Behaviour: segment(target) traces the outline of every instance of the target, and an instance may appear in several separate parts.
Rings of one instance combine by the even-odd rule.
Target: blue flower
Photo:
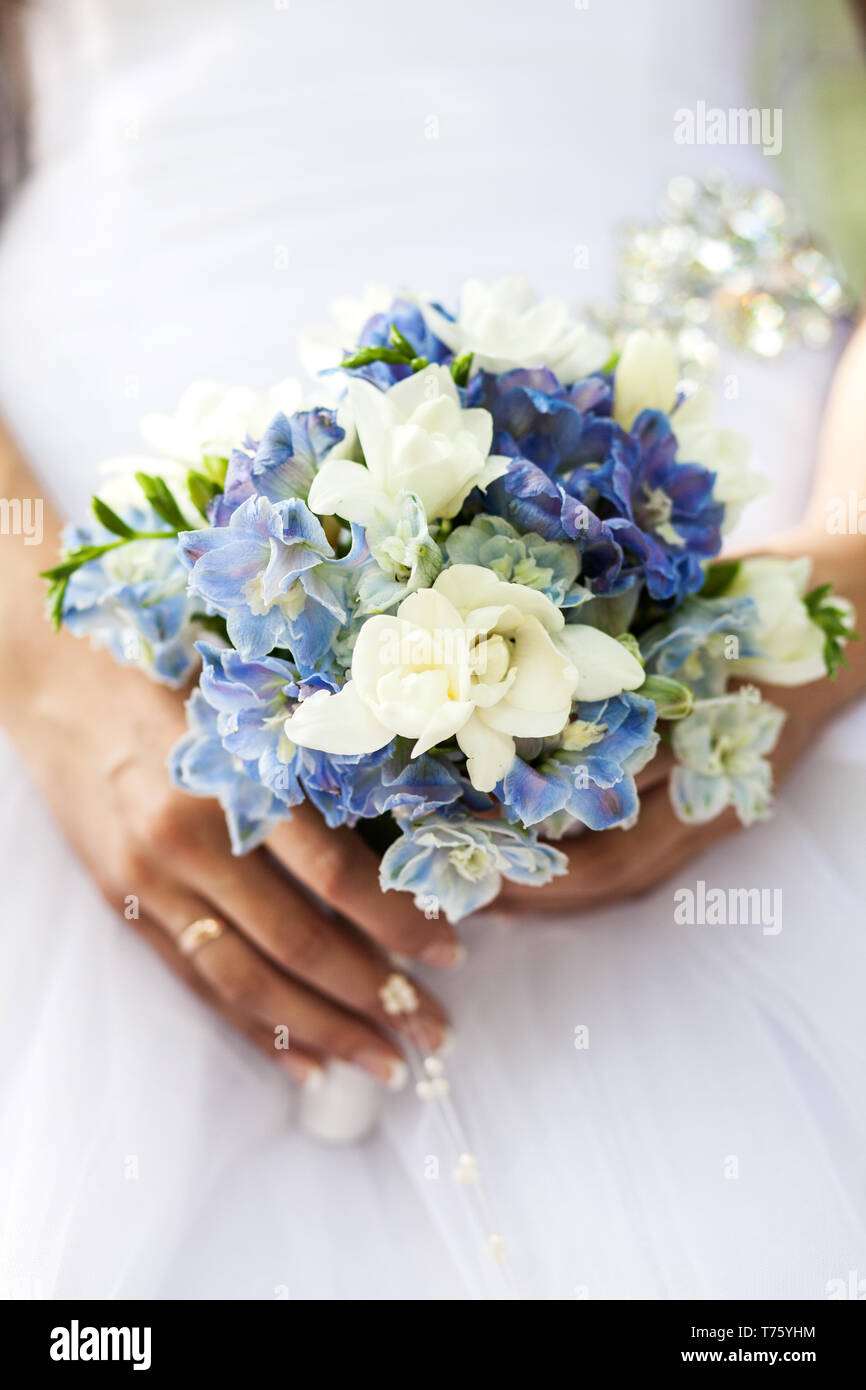
[[[642,568],[650,595],[659,601],[679,601],[704,583],[703,562],[719,552],[724,508],[712,498],[716,475],[699,465],[677,462],[677,443],[667,416],[659,411],[645,410],[636,418],[630,434],[613,425],[608,453],[599,465],[583,465],[567,481],[568,490],[589,504],[604,520],[628,556]]]
[[[400,817],[403,833],[387,850],[380,864],[380,883],[384,892],[390,889],[412,892],[417,907],[433,915],[442,909],[450,922],[456,922],[491,902],[499,893],[503,878],[513,882],[541,885],[567,871],[567,859],[552,846],[538,843],[534,832],[497,820],[481,820],[456,810],[414,818]]]
[[[200,687],[203,698],[217,713],[216,727],[225,749],[251,767],[255,767],[257,779],[289,808],[305,799],[296,758],[297,750],[285,735],[285,722],[294,705],[286,691],[296,688],[298,673],[294,665],[280,658],[266,657],[248,662],[235,650],[201,642],[197,647],[203,658]]]
[[[559,607],[573,607],[590,598],[589,592],[576,583],[579,567],[579,553],[572,544],[550,541],[530,532],[522,534],[501,516],[477,515],[469,525],[457,527],[445,541],[445,548],[451,563],[480,565],[490,569],[504,582],[517,583],[540,591]]]
[[[287,815],[287,810],[268,788],[257,779],[255,763],[245,761],[225,748],[218,726],[218,715],[205,698],[201,690],[196,689],[186,703],[188,730],[176,743],[169,756],[168,766],[173,782],[192,795],[217,799],[225,813],[233,854],[241,855],[261,844]]]
[[[386,312],[373,315],[364,326],[357,345],[346,344],[347,355],[356,347],[392,347],[391,327],[395,326],[414,348],[416,355],[430,363],[441,363],[450,361],[454,355],[430,330],[420,309],[409,301],[397,298]],[[350,374],[367,380],[384,390],[413,373],[410,365],[376,362],[360,368],[350,369]]]
[[[76,570],[69,578],[63,601],[62,621],[75,636],[89,636],[98,645],[106,647],[118,662],[138,665],[158,681],[175,686],[181,685],[194,667],[197,628],[191,620],[196,605],[187,594],[187,576],[173,536],[165,540],[134,541],[119,546]],[[92,544],[102,545],[117,539],[104,528],[97,525],[68,528],[63,539],[66,550]],[[164,532],[166,526],[148,507],[124,508],[123,519],[136,530]]]
[[[602,830],[631,821],[639,807],[634,775],[654,756],[659,736],[654,732],[655,708],[652,702],[630,692],[612,699],[577,705],[576,714],[553,751],[544,752],[544,745],[523,750],[537,759],[531,763],[518,755],[496,792],[509,819],[533,826],[562,810],[593,830]]]
[[[314,671],[347,617],[346,590],[348,560],[333,562],[334,553],[320,523],[302,500],[294,498],[273,503],[264,496],[252,496],[234,510],[228,525],[180,534],[180,551],[190,570],[190,589],[226,618],[229,639],[246,660],[254,660],[281,646],[289,647],[303,674]]]
[[[472,379],[468,392],[468,404],[488,408],[494,419],[494,452],[531,461],[551,478],[564,479],[575,467],[605,457],[614,428],[610,416],[612,405],[612,387],[609,379],[600,375],[592,376],[565,388],[551,370],[541,367],[514,370],[498,375],[483,371]]]
[[[484,504],[505,518],[522,531],[533,532],[548,540],[576,542],[580,552],[582,577],[599,593],[617,592],[635,581],[623,572],[624,552],[614,532],[581,501],[570,495],[561,484],[553,480],[538,466],[526,460],[516,458],[505,475],[488,486]]]
[[[198,645],[204,661],[199,686],[203,697],[217,713],[216,729],[226,750],[243,762],[250,776],[255,776],[288,808],[307,798],[319,809],[329,826],[349,824],[403,807],[411,808],[417,814],[458,800],[462,790],[459,776],[449,763],[440,761],[431,754],[412,760],[412,740],[397,739],[373,755],[360,757],[332,756],[295,745],[286,735],[285,722],[300,696],[322,689],[334,690],[334,682],[326,675],[316,674],[303,683],[292,663],[272,656],[246,662],[236,651],[202,642]]]
[[[698,698],[715,697],[723,692],[727,682],[726,662],[741,657],[757,657],[762,654],[755,637],[758,624],[757,607],[749,597],[724,597],[709,599],[690,597],[666,619],[647,630],[640,639],[641,650],[648,673],[675,678],[687,683]]]
[[[209,518],[213,526],[226,526],[238,506],[252,496],[263,496],[274,502],[298,498],[306,502],[312,481],[320,465],[337,443],[343,440],[345,431],[336,423],[336,412],[325,408],[318,408],[308,411],[296,412],[290,418],[281,412],[271,422],[259,442],[233,451],[229,460],[223,495],[216,498],[210,509]]]

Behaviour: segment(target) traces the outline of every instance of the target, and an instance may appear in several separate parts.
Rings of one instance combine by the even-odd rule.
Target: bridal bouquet
[[[152,455],[110,465],[89,524],[69,530],[61,562],[47,572],[53,618],[172,685],[198,679],[188,703],[188,731],[170,755],[170,774],[188,793],[220,799],[236,854],[257,846],[306,797],[332,826],[368,823],[382,847],[381,888],[411,891],[421,909],[457,920],[494,899],[504,878],[539,885],[564,871],[565,857],[549,842],[580,830],[629,829],[640,814],[635,778],[665,738],[676,757],[669,791],[680,818],[704,822],[732,804],[745,825],[769,813],[772,751],[784,717],[749,681],[789,685],[834,675],[852,632],[850,606],[823,587],[808,591],[809,562],[768,557],[718,562],[723,536],[761,488],[741,437],[714,424],[712,392],[682,382],[673,343],[660,332],[635,331],[619,346],[570,316],[560,301],[539,301],[521,281],[466,284],[456,315],[414,296],[342,308],[343,326],[306,344],[322,373],[312,402],[291,382],[264,394],[203,384],[186,393],[175,416],[144,420]]]

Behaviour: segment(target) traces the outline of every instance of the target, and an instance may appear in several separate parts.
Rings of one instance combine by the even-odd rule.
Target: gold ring
[[[178,938],[178,945],[181,952],[188,956],[192,955],[208,942],[218,939],[225,932],[225,924],[214,918],[201,918],[194,921],[184,928]]]

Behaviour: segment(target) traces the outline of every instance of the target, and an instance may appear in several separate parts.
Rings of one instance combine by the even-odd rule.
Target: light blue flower
[[[741,657],[754,657],[762,655],[755,636],[758,624],[758,611],[753,601],[746,597],[725,597],[710,599],[690,597],[664,621],[650,628],[639,641],[648,674],[673,677],[689,685],[699,699],[723,694],[730,672],[729,661]]]
[[[227,751],[242,760],[251,776],[255,776],[289,808],[307,798],[318,808],[329,826],[354,825],[358,819],[382,815],[398,808],[410,808],[416,814],[453,802],[462,795],[459,776],[451,764],[429,755],[411,759],[412,740],[397,739],[371,756],[332,756],[295,745],[286,734],[285,723],[300,695],[313,693],[313,689],[334,689],[331,678],[318,675],[303,685],[293,664],[270,656],[248,663],[232,649],[199,643],[203,664],[200,686],[203,697],[217,713],[216,729]]]
[[[671,800],[678,817],[687,823],[700,823],[716,818],[727,806],[733,806],[742,824],[747,826],[770,815],[772,803],[772,768],[765,755],[773,751],[786,717],[785,712],[763,701],[754,687],[745,687],[740,693],[698,706],[693,713],[672,726],[672,745],[677,762],[670,779]]]
[[[131,541],[78,568],[70,577],[65,592],[61,620],[75,636],[88,636],[96,645],[106,647],[118,662],[137,665],[158,681],[174,686],[182,685],[195,665],[195,641],[200,632],[192,620],[194,610],[202,607],[188,596],[186,573],[173,535],[170,539]],[[69,528],[63,533],[64,549],[72,550],[85,545],[103,545],[118,539],[95,522],[92,526]],[[135,530],[165,532],[166,525],[146,506],[124,509],[122,519]]]
[[[365,529],[365,536],[371,559],[364,567],[357,587],[362,614],[388,611],[415,589],[431,587],[442,567],[441,551],[429,532],[427,519],[423,505],[415,494],[405,490],[400,492],[396,502],[396,517],[377,513]]]
[[[505,519],[497,516],[479,515],[468,525],[457,527],[446,540],[445,548],[451,563],[480,565],[490,569],[504,582],[517,583],[541,591],[559,607],[577,606],[591,597],[590,593],[576,582],[580,565],[579,552],[573,544],[548,540],[532,532],[522,534]]]
[[[299,780],[296,755],[298,751],[285,735],[285,722],[294,704],[286,692],[294,687],[299,675],[293,664],[276,657],[262,657],[255,661],[246,661],[235,650],[201,642],[197,647],[203,658],[200,687],[204,699],[217,713],[216,727],[225,749],[256,770],[256,776],[288,808],[304,800],[304,792]]]
[[[288,815],[287,810],[268,788],[258,780],[256,765],[231,753],[225,748],[218,726],[218,713],[209,705],[200,689],[195,689],[186,705],[188,730],[177,742],[169,755],[168,766],[173,782],[192,795],[217,799],[225,813],[233,854],[240,855],[260,845]]]
[[[281,646],[289,648],[303,675],[314,671],[347,617],[346,586],[348,559],[337,562],[321,524],[302,500],[294,498],[274,503],[264,497],[252,496],[233,512],[228,525],[180,534],[178,546],[190,572],[190,589],[226,619],[229,639],[246,660],[254,660]]]
[[[344,437],[344,430],[336,422],[336,412],[325,407],[296,413],[289,417],[281,412],[271,422],[259,442],[234,450],[229,459],[223,494],[215,499],[209,514],[212,525],[225,527],[238,506],[250,497],[263,496],[274,502],[292,499],[307,500],[311,484],[320,465],[331,451]]]
[[[552,749],[526,741],[496,792],[509,818],[527,825],[536,825],[563,811],[596,832],[632,822],[639,808],[635,776],[655,754],[659,738],[655,730],[655,708],[652,702],[634,693],[625,692],[619,696],[603,701],[577,704],[574,717]]]
[[[383,890],[395,889],[413,893],[416,906],[428,912],[444,911],[449,921],[456,922],[491,902],[500,891],[503,879],[539,886],[568,871],[566,858],[551,846],[538,843],[534,832],[499,820],[480,820],[458,811],[412,818],[399,817],[404,833],[387,849],[380,866],[380,883]]]

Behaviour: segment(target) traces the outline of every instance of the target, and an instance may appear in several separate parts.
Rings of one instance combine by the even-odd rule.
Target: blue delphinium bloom
[[[552,478],[565,479],[574,468],[584,463],[601,460],[607,452],[615,427],[610,418],[613,394],[610,379],[597,374],[565,388],[551,370],[540,367],[514,370],[498,375],[482,371],[471,380],[467,394],[468,404],[488,408],[494,419],[493,452],[529,460]]]
[[[398,817],[403,833],[386,851],[380,866],[380,883],[384,892],[390,889],[413,892],[415,904],[430,916],[442,911],[454,923],[485,906],[497,896],[503,880],[540,885],[567,871],[567,859],[552,846],[539,843],[534,832],[499,820],[478,820],[472,815],[455,810],[421,817]]]
[[[629,434],[614,425],[608,453],[600,464],[584,465],[571,474],[565,486],[601,515],[624,550],[643,570],[650,595],[657,600],[676,602],[700,588],[704,581],[703,562],[719,553],[724,507],[713,499],[715,474],[697,464],[681,463],[676,458],[677,442],[666,414],[646,409],[637,417]]]
[[[406,806],[418,813],[455,801],[461,794],[460,778],[450,764],[431,755],[411,759],[412,740],[397,739],[371,756],[334,756],[295,745],[286,734],[285,723],[299,696],[336,688],[330,676],[318,673],[302,683],[294,664],[273,656],[246,662],[236,651],[202,642],[198,645],[204,661],[199,685],[203,697],[217,713],[217,731],[227,751],[235,756],[289,808],[308,798],[321,812],[329,826],[348,824]]]
[[[541,536],[528,532],[522,534],[502,517],[478,514],[469,525],[457,527],[446,540],[445,547],[449,560],[455,564],[471,564],[490,568],[503,582],[516,583],[541,591],[559,607],[574,607],[590,599],[589,591],[576,583],[579,570],[579,553],[572,544],[546,540]]]
[[[260,845],[287,816],[288,810],[258,778],[256,764],[246,761],[226,750],[218,726],[218,713],[207,701],[200,689],[196,689],[186,704],[188,731],[177,741],[169,756],[168,765],[173,782],[192,795],[217,799],[225,812],[233,853],[240,855]]]
[[[659,739],[654,730],[656,716],[653,702],[633,693],[626,692],[608,700],[578,704],[573,718],[552,750],[524,748],[524,754],[535,755],[532,763],[518,755],[496,792],[509,818],[532,826],[563,810],[594,831],[631,822],[639,807],[634,777],[654,755]]]
[[[209,516],[212,526],[226,526],[238,506],[252,496],[263,496],[274,502],[296,498],[306,501],[312,481],[320,465],[337,443],[343,440],[345,431],[336,423],[336,412],[325,407],[294,413],[290,418],[281,412],[271,422],[259,442],[233,450],[229,460],[223,493],[211,505]]]
[[[412,739],[397,738],[376,753],[354,757],[331,757],[329,761],[339,778],[343,802],[353,819],[369,818],[400,810],[418,817],[456,802],[461,797],[462,787],[460,776],[449,761],[428,753],[416,758],[411,757]]]
[[[545,367],[493,375],[482,372],[469,384],[469,403],[490,409],[494,419],[494,450],[519,460],[492,492],[503,515],[552,539],[571,534],[585,549],[592,537],[579,535],[572,498],[585,503],[625,555],[620,564],[622,576],[643,575],[652,598],[676,601],[702,587],[702,562],[719,552],[724,508],[712,495],[716,476],[704,467],[677,459],[677,440],[667,416],[658,411],[643,411],[628,432],[611,418],[612,382],[604,375],[595,375],[566,388]],[[584,564],[584,573],[602,580],[599,591],[611,589],[610,557]]]
[[[190,618],[198,605],[187,595],[187,576],[173,536],[166,540],[131,541],[78,568],[69,578],[63,601],[62,621],[75,636],[89,636],[96,645],[106,647],[118,662],[137,665],[157,680],[173,686],[181,685],[194,667],[197,628]],[[86,527],[67,528],[63,537],[65,550],[87,545],[102,545],[118,539],[96,523]],[[134,529],[151,532],[166,531],[166,525],[147,507],[124,509],[123,519]]]
[[[690,597],[666,619],[647,630],[639,640],[647,673],[676,678],[688,684],[697,698],[709,698],[723,693],[729,672],[726,662],[742,657],[757,657],[762,654],[755,637],[758,623],[757,610],[752,598],[742,596],[705,599]]]
[[[413,347],[417,357],[425,359],[429,363],[442,363],[450,361],[453,355],[428,327],[423,314],[417,305],[398,297],[386,312],[374,314],[364,325],[358,344],[346,344],[347,356],[357,347],[393,347],[391,328],[395,327]],[[351,374],[367,380],[384,390],[412,374],[411,366],[400,363],[375,362],[359,368],[351,369]]]
[[[267,654],[275,647],[289,647],[302,673],[314,672],[348,615],[346,602],[347,562],[334,562],[334,552],[319,521],[302,500],[294,498],[273,503],[266,497],[252,496],[234,510],[228,525],[180,534],[179,549],[190,571],[190,590],[226,618],[229,639],[247,661]]]
[[[289,808],[305,799],[296,758],[297,750],[285,735],[285,722],[294,705],[286,691],[297,687],[298,671],[291,662],[269,656],[248,662],[235,650],[201,642],[197,647],[203,658],[200,686],[202,696],[217,713],[217,729],[226,750],[256,770],[256,777]]]
[[[541,468],[527,460],[516,458],[505,474],[487,487],[484,498],[485,509],[497,513],[522,531],[533,532],[550,541],[570,541],[577,544],[581,558],[581,573],[598,593],[611,593],[632,585],[634,577],[624,572],[624,552],[615,534],[586,504],[570,495],[560,483],[549,477]]]

